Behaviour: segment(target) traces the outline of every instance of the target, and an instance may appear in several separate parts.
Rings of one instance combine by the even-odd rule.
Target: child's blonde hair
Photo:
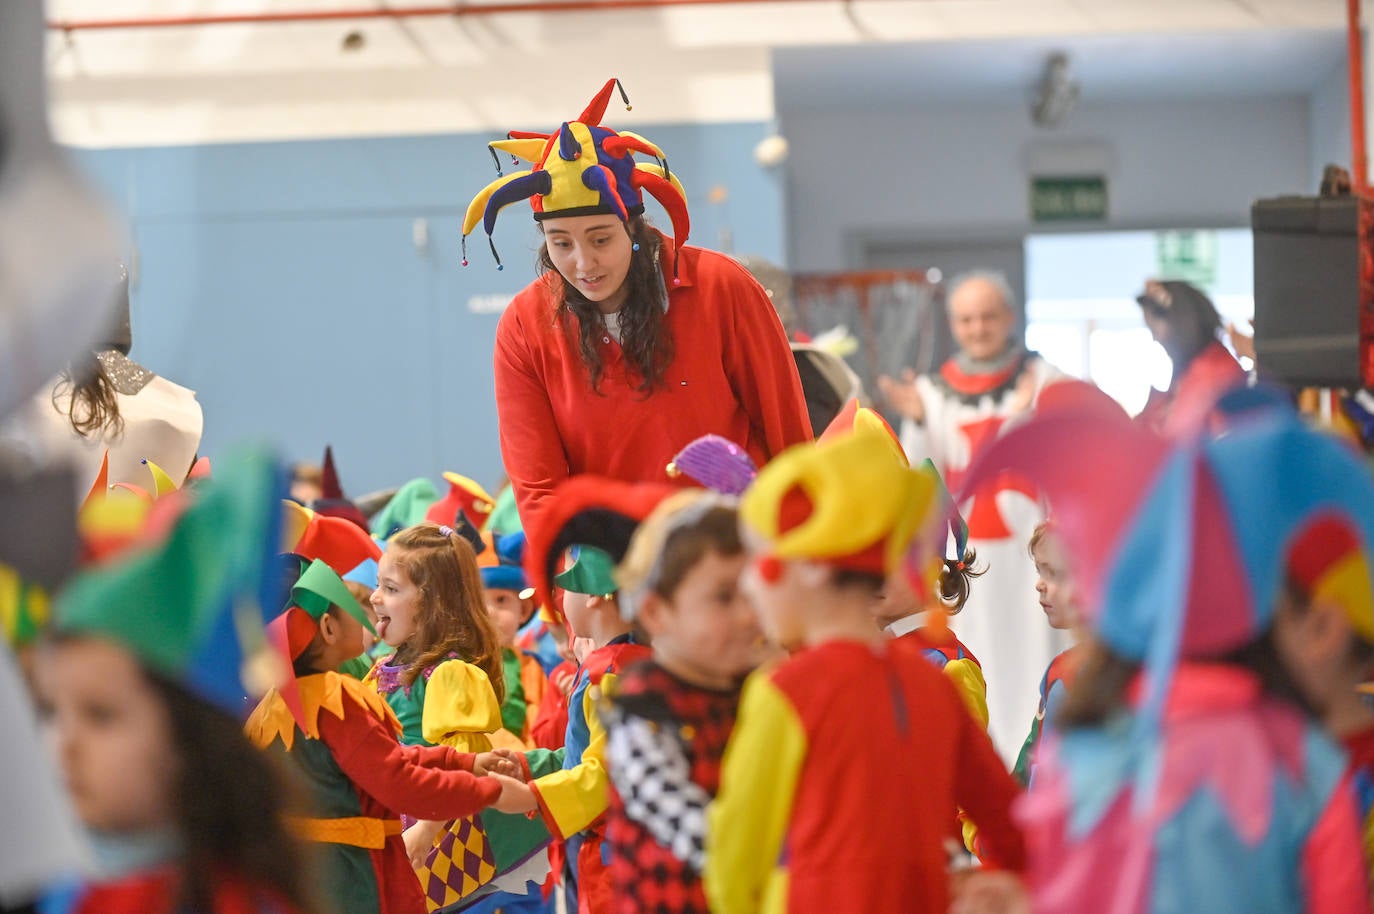
[[[1038,524],[1034,529],[1028,541],[1027,548],[1028,553],[1034,560],[1034,553],[1036,549],[1046,538],[1052,534],[1054,530],[1054,526],[1051,520],[1048,519]]]
[[[442,532],[438,525],[425,523],[402,530],[390,539],[387,547],[395,549],[396,562],[420,593],[415,632],[412,638],[412,657],[399,678],[407,688],[428,668],[453,653],[483,670],[487,675],[499,701],[503,700],[505,691],[499,639],[485,607],[480,573],[472,547],[463,537],[451,531]]]

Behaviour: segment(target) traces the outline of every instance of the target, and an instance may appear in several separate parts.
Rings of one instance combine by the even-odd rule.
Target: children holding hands
[[[319,559],[305,570],[291,592],[291,606],[272,623],[289,647],[295,668],[294,697],[274,690],[263,699],[245,727],[250,739],[261,748],[283,755],[311,788],[313,816],[291,820],[296,834],[318,845],[333,910],[346,914],[397,914],[422,910],[425,899],[401,836],[401,813],[427,820],[449,820],[472,815],[499,797],[501,787],[494,781],[477,777],[489,770],[509,770],[511,763],[493,756],[458,752],[448,746],[406,745],[399,741],[403,728],[380,694],[337,670],[341,663],[362,653],[363,631],[373,629],[367,615],[338,576]]]

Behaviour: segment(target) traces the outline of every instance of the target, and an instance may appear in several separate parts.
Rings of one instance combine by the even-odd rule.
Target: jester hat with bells
[[[492,238],[498,212],[514,202],[530,198],[536,221],[554,217],[611,214],[625,221],[644,212],[643,191],[655,198],[666,210],[672,222],[675,250],[681,249],[691,231],[684,189],[669,170],[664,152],[656,145],[636,133],[616,131],[601,124],[613,90],[618,90],[629,111],[628,99],[617,79],[609,80],[576,121],[565,122],[551,134],[511,131],[506,139],[489,143],[500,176],[476,195],[468,207],[463,226],[463,265],[467,265],[466,239],[481,221],[499,269],[503,269]],[[500,152],[533,164],[533,168],[506,175],[501,174]],[[637,152],[657,159],[657,164],[635,162],[632,156]]]
[[[135,544],[104,564],[87,568],[64,589],[54,608],[53,624],[59,632],[97,636],[118,642],[154,670],[181,683],[203,699],[237,716],[247,711],[244,695],[259,695],[280,682],[287,672],[268,646],[266,626],[283,605],[279,574],[273,573],[281,518],[278,500],[286,486],[285,471],[269,453],[249,449],[226,460],[217,476],[184,497],[160,499],[154,512],[177,509],[164,523],[148,523]]]
[[[633,483],[585,474],[566,479],[556,487],[547,507],[540,510],[535,521],[527,529],[528,536],[523,559],[529,584],[536,592],[536,598],[556,614],[558,610],[552,600],[554,582],[574,592],[608,594],[617,590],[607,570],[624,559],[635,529],[661,501],[682,489],[673,485],[658,483]],[[561,575],[556,572],[564,552],[574,548],[578,550],[577,564]]]
[[[312,643],[318,631],[319,622],[331,607],[336,607],[360,623],[365,630],[375,636],[376,631],[366,612],[348,589],[338,574],[324,560],[316,559],[304,568],[290,591],[290,603],[285,611],[271,621],[269,629],[274,637],[284,641],[291,660],[297,659]]]
[[[678,478],[684,474],[714,492],[725,495],[737,496],[743,493],[758,475],[758,468],[744,448],[718,435],[708,434],[693,440],[678,453],[666,469],[670,478]],[[849,399],[831,420],[818,440],[826,441],[852,432],[859,427],[886,432],[897,447],[899,460],[906,461],[896,434],[881,416],[871,409],[860,407],[857,399]]]
[[[740,500],[741,523],[766,542],[773,560],[807,560],[884,577],[896,569],[914,539],[936,521],[940,504],[938,478],[926,469],[911,469],[897,441],[877,423],[852,420],[852,431],[838,433],[816,443],[793,446],[766,465]],[[933,557],[932,574],[938,574],[939,557]]]
[[[1129,735],[1134,744],[1161,747],[1164,767],[1141,771],[1134,810],[1145,821],[1204,787],[1227,799],[1228,818],[1238,833],[1254,840],[1263,835],[1272,805],[1269,770],[1251,766],[1245,778],[1223,784],[1196,756],[1180,755],[1160,721],[1180,660],[1220,658],[1256,640],[1268,630],[1290,581],[1314,599],[1339,608],[1363,638],[1374,642],[1374,482],[1356,454],[1336,437],[1308,429],[1278,395],[1243,388],[1220,399],[1217,412],[1227,425],[1221,435],[1167,441],[1132,422],[1101,393],[1078,382],[1060,382],[1069,398],[999,438],[971,468],[965,491],[1009,469],[1033,480],[1053,505],[1057,530],[1072,557],[1076,585],[1095,636],[1116,654],[1143,666],[1145,687]],[[1115,795],[1098,789],[1098,801],[1084,801],[1072,827],[1081,835],[1109,815]],[[1097,789],[1085,780],[1074,791]],[[1283,763],[1300,767],[1301,757]]]

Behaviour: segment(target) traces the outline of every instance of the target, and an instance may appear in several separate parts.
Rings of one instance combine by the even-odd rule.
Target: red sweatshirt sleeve
[[[1025,869],[1025,850],[1023,836],[1011,817],[1011,805],[1020,792],[1019,786],[1004,767],[984,729],[976,722],[956,695],[960,734],[960,747],[955,789],[956,804],[965,811],[977,826],[976,851],[981,860],[990,866],[1019,871]]]
[[[731,262],[720,267],[721,297],[726,299],[730,310],[731,330],[725,351],[725,369],[738,400],[748,415],[755,434],[765,443],[770,459],[791,445],[812,440],[813,434],[796,364],[784,331],[775,309],[762,288],[742,266]]]
[[[523,326],[516,300],[503,315],[498,325],[494,355],[495,396],[498,410],[499,436],[504,465],[515,491],[520,516],[528,529],[539,501],[549,496],[557,485],[571,474],[546,385],[532,352],[532,335],[536,341],[541,333],[556,332],[549,328]],[[521,295],[541,295],[542,291],[537,283]]]
[[[476,777],[470,773],[471,757],[444,747],[408,747],[400,745],[385,723],[370,714],[347,704],[345,717],[341,720],[328,713],[320,713],[318,723],[321,740],[329,747],[341,769],[355,785],[389,809],[422,819],[443,820],[469,816],[491,804],[500,795],[501,787],[495,780]]]

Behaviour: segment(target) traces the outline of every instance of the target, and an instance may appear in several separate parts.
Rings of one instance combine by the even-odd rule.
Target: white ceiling
[[[1016,38],[875,46],[778,49],[773,57],[777,107],[782,111],[857,107],[913,106],[1022,100],[1040,77],[1050,53],[1066,52],[1083,102],[1204,97],[1255,97],[1309,94],[1345,62],[1345,34],[1335,30],[1258,30],[1196,33]]]
[[[774,115],[774,55],[779,104],[903,103],[995,97],[1033,79],[1047,50],[1068,47],[1088,99],[1209,91],[1222,94],[1298,93],[1331,71],[1342,55],[1343,0],[797,0],[603,12],[515,13],[295,24],[255,24],[48,32],[55,132],[67,143],[100,146],[501,129],[559,121],[608,76],[621,76],[637,107],[616,123],[760,120]],[[384,4],[350,0],[48,0],[50,21],[343,9],[375,10]],[[345,52],[341,41],[349,31],[362,35],[362,49]],[[423,0],[390,0],[390,8],[430,5]]]

